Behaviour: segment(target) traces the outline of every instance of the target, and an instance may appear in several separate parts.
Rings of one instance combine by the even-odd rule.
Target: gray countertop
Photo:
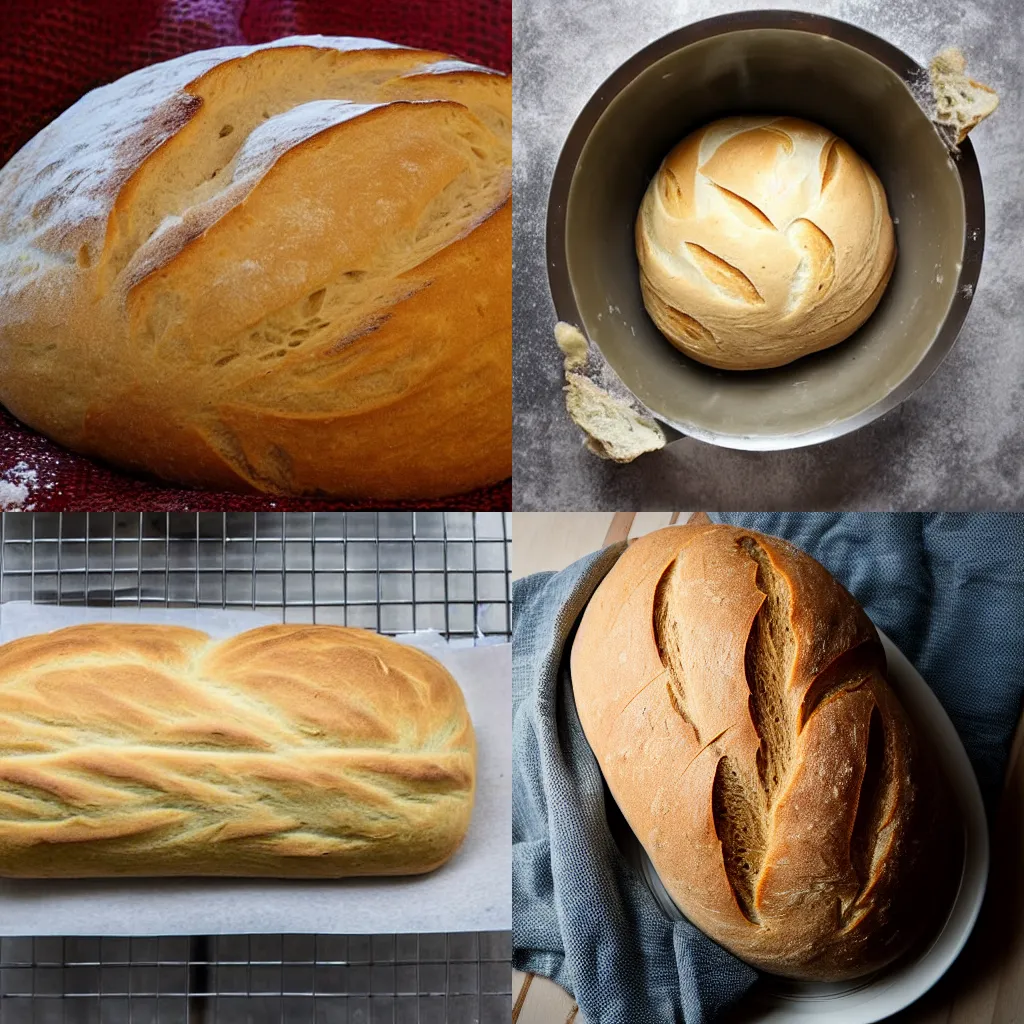
[[[1024,1],[1015,0],[823,0],[783,3],[724,0],[515,0],[514,11],[514,506],[519,509],[800,508],[985,508],[1024,506],[1024,120]],[[625,466],[599,460],[582,447],[582,435],[565,415],[561,358],[553,342],[554,310],[549,293],[544,254],[547,194],[561,146],[577,114],[603,80],[634,52],[674,29],[703,18],[753,7],[806,10],[843,19],[885,38],[924,64],[942,47],[956,44],[968,55],[970,76],[998,90],[1001,108],[971,135],[986,188],[986,245],[979,287],[959,340],[936,374],[902,406],[859,431],[823,445],[783,452],[739,452],[685,438]]]

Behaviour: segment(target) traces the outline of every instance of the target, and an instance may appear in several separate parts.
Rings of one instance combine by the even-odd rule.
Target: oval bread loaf
[[[716,121],[691,134],[668,154],[647,189],[637,220],[635,233],[643,298],[650,317],[672,344],[698,361],[718,368],[742,370],[776,367],[846,340],[873,313],[891,276],[896,254],[894,232],[883,187],[873,169],[846,143],[822,127],[796,118],[735,117]]]
[[[961,830],[952,820],[945,782],[887,682],[884,651],[872,624],[851,596],[814,560],[785,541],[732,527],[709,525],[665,529],[636,540],[605,577],[585,611],[571,651],[571,674],[580,720],[609,787],[673,899],[692,922],[733,953],[763,970],[799,979],[835,981],[864,975],[893,961],[948,911],[960,863]]]
[[[442,865],[460,845],[469,824],[475,784],[475,739],[461,691],[444,667],[425,653],[364,630],[327,626],[265,626],[217,643],[203,632],[175,627],[108,623],[77,626],[0,646],[0,876],[203,875],[328,877],[423,873]]]
[[[361,498],[415,498],[457,493],[503,479],[511,474],[511,91],[509,77],[440,54],[368,40],[314,36],[195,53],[137,71],[84,97],[23,147],[0,173],[0,400],[15,416],[71,448],[179,483],[224,489]]]

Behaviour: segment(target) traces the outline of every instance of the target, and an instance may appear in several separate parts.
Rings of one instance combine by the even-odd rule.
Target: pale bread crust
[[[776,367],[843,341],[859,328],[875,309],[891,276],[896,254],[894,233],[883,186],[874,171],[849,145],[824,128],[795,118],[737,117],[715,121],[688,136],[668,154],[647,189],[636,221],[635,237],[644,303],[657,327],[673,345],[700,362],[723,369],[745,370]]]
[[[944,781],[887,683],[884,654],[875,629],[854,600],[818,563],[785,541],[719,524],[661,529],[634,542],[600,584],[582,618],[571,652],[571,675],[579,717],[612,794],[674,900],[692,922],[736,955],[766,971],[807,980],[838,980],[867,974],[901,956],[929,924],[929,915],[948,909],[958,840],[950,819]],[[750,798],[746,807],[755,822],[744,845],[730,824],[743,818],[744,805],[730,798],[730,780]],[[778,662],[785,687],[759,689],[747,676]],[[774,606],[759,587],[767,572],[783,604]],[[765,633],[758,630],[769,619],[776,624]]]
[[[0,647],[0,875],[31,877],[198,875],[302,877],[413,874],[434,870],[454,853],[468,829],[475,787],[475,737],[461,691],[446,669],[428,654],[368,631],[330,626],[266,626],[217,642],[200,631],[168,626],[105,623],[79,626],[17,640]]]
[[[936,55],[929,64],[929,72],[935,106],[935,120],[955,133],[954,140],[957,146],[962,144],[973,129],[983,120],[992,114],[998,106],[999,98],[995,90],[966,76],[967,61],[962,52],[954,47],[948,47]]]
[[[443,496],[493,483],[511,474],[511,91],[509,77],[434,53],[354,39],[302,37],[264,46],[206,51],[144,69],[87,95],[28,143],[0,173],[0,401],[20,419],[73,449],[179,483],[220,489],[381,499]]]

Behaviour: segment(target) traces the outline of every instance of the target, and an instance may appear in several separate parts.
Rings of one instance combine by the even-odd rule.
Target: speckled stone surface
[[[521,509],[801,508],[1024,508],[1024,3],[1020,0],[827,0],[757,4],[719,0],[515,0],[514,10],[514,334],[515,442],[514,507]],[[603,80],[634,52],[672,30],[705,17],[755,7],[813,11],[846,20],[889,40],[924,65],[943,45],[958,44],[968,56],[970,75],[998,90],[1001,108],[972,134],[985,188],[987,232],[982,278],[958,343],[934,376],[901,407],[859,431],[823,445],[777,453],[738,452],[684,439],[626,466],[604,462],[583,449],[581,434],[564,414],[560,357],[551,338],[555,315],[548,288],[544,254],[547,193],[561,145],[577,114]]]

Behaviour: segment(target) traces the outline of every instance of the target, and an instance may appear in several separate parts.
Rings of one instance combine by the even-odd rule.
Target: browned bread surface
[[[947,912],[958,840],[943,779],[887,682],[884,651],[868,616],[819,563],[783,540],[719,524],[662,529],[633,543],[602,582],[586,610],[572,648],[571,673],[580,720],[617,803],[678,906],[692,922],[736,955],[766,971],[803,979],[838,980],[870,973],[905,953],[936,913]]]
[[[423,873],[439,866],[456,850],[469,826],[475,783],[475,738],[460,688],[441,664],[425,653],[368,631],[329,626],[265,626],[219,642],[198,631],[176,627],[106,623],[78,626],[17,640],[0,647],[0,876],[212,875],[326,877]]]
[[[891,275],[896,255],[894,232],[882,183],[867,162],[845,142],[818,125],[791,117],[733,117],[716,121],[689,135],[668,154],[648,187],[637,219],[635,233],[643,298],[650,317],[672,344],[696,360],[719,368],[741,370],[776,367],[841,342],[861,326],[877,306]]]
[[[28,143],[0,172],[0,401],[22,420],[72,448],[180,483],[225,489],[362,498],[416,498],[458,493],[505,478],[511,473],[511,92],[509,77],[441,55],[364,40],[315,36],[195,53],[136,72],[85,96]]]

